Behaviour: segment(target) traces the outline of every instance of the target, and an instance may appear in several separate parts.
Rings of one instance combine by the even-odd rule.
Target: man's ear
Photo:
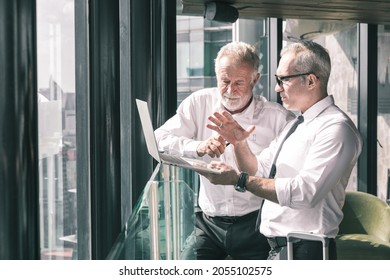
[[[257,73],[253,81],[254,86],[258,81],[260,77],[260,73]]]
[[[315,75],[311,74],[308,76],[308,85],[311,86],[315,85],[317,77]]]

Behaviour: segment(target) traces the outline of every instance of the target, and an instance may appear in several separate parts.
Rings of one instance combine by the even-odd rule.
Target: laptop
[[[198,159],[188,158],[177,155],[172,155],[158,150],[158,147],[154,132],[154,129],[152,123],[151,118],[148,107],[147,102],[137,99],[136,98],[136,102],[139,115],[147,147],[149,153],[154,159],[160,163],[176,166],[196,171],[209,173],[220,174],[222,171],[208,167],[206,162]]]

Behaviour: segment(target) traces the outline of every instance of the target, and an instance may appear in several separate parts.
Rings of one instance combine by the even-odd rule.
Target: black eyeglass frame
[[[276,81],[279,87],[280,86],[283,84],[283,80],[296,77],[308,75],[313,74],[312,72],[307,72],[309,73],[304,73],[291,75],[285,76],[279,76],[275,74]]]

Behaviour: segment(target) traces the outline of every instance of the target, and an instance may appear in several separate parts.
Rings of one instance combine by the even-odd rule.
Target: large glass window
[[[378,133],[377,137],[378,141],[378,150],[377,155],[378,159],[377,174],[377,193],[378,197],[389,202],[390,202],[390,122],[390,73],[390,26],[378,25],[378,104],[377,129]]]
[[[39,156],[40,208],[41,259],[68,259],[77,258],[76,251],[76,213],[76,149],[75,116],[75,70],[74,33],[74,0],[37,0],[37,42],[38,82]]]
[[[212,22],[206,20],[202,17],[184,16],[177,16],[177,74],[178,96],[178,104],[191,93],[202,88],[216,86],[214,67],[214,60],[220,47],[227,43],[232,41],[232,25],[228,24]]]

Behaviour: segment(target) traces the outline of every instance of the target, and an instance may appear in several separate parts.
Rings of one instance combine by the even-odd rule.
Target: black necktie
[[[276,173],[276,161],[279,155],[281,149],[284,143],[289,136],[296,130],[297,126],[303,122],[303,120],[304,120],[302,115],[299,115],[296,119],[291,127],[287,133],[283,140],[280,144],[274,158],[270,171],[268,178],[269,178],[273,179]]]
[[[299,115],[295,120],[293,124],[290,128],[286,135],[280,144],[274,158],[270,171],[269,175],[268,179],[269,178],[273,179],[276,173],[276,162],[279,155],[281,149],[284,143],[289,136],[296,130],[297,126],[303,122],[304,120],[303,116],[301,115]],[[263,200],[259,209],[259,211],[256,223],[256,230],[259,230],[259,228],[261,220],[261,211],[264,201],[265,200]]]

